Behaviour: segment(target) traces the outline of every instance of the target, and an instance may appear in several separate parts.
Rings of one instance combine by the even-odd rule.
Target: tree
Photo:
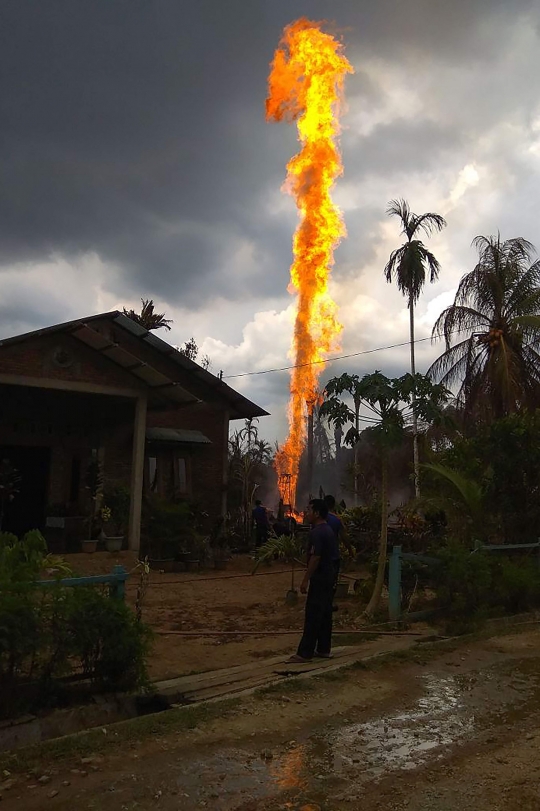
[[[142,307],[140,313],[136,313],[133,309],[129,310],[123,307],[123,314],[150,331],[165,328],[167,331],[171,329],[172,320],[165,318],[165,313],[156,313],[154,310],[154,303],[152,299],[147,300],[141,299]]]
[[[450,445],[435,457],[437,465],[426,465],[426,489],[429,495],[428,482],[433,485],[433,496],[448,513],[452,525],[460,525],[465,531],[462,535],[467,542],[475,539],[497,543],[519,544],[532,542],[540,536],[540,410],[533,412],[522,411],[492,422],[479,425],[472,435],[456,435]],[[431,482],[431,470],[438,474],[437,479]],[[440,499],[451,500],[447,506]]]
[[[406,242],[391,254],[384,271],[387,280],[390,284],[395,278],[399,290],[408,298],[410,329],[410,347],[411,375],[416,375],[415,356],[414,307],[419,298],[426,280],[426,270],[429,271],[431,284],[438,278],[440,267],[439,262],[418,237],[422,231],[428,236],[446,226],[446,221],[441,215],[431,212],[419,215],[412,213],[408,204],[404,199],[390,201],[387,208],[387,215],[399,217],[402,227],[401,232],[406,238]],[[413,408],[413,448],[415,494],[419,497],[419,461],[417,416],[416,409]]]
[[[374,614],[379,604],[383,587],[387,553],[388,491],[388,450],[402,440],[408,420],[412,418],[413,406],[416,416],[428,424],[441,418],[441,410],[449,394],[443,386],[434,384],[425,376],[407,374],[399,378],[390,379],[377,370],[372,374],[365,374],[355,385],[356,394],[362,404],[366,405],[375,416],[376,424],[366,430],[372,432],[379,446],[381,470],[381,526],[377,572],[373,592],[365,613],[368,617]],[[350,445],[357,444],[359,437],[356,412],[336,394],[329,394],[321,409],[332,423],[342,428],[347,425],[351,426],[345,435],[345,442]],[[348,382],[346,375],[344,383],[340,385],[339,378],[329,381],[326,391],[337,392]]]
[[[362,400],[361,392],[363,389],[359,376],[355,374],[351,375],[344,373],[338,378],[333,378],[327,383],[325,391],[327,398],[335,398],[347,394],[352,398],[354,406],[354,426],[357,436],[360,437],[360,417],[359,417]],[[358,452],[358,439],[354,444],[354,469],[353,473],[354,481],[354,506],[358,507],[359,477]],[[343,427],[335,423],[338,428]]]
[[[251,531],[251,512],[254,495],[260,483],[256,479],[262,477],[262,468],[270,464],[273,457],[272,449],[269,443],[258,437],[257,418],[246,419],[244,428],[235,431],[229,439],[229,470],[231,478],[239,484],[239,500],[240,526],[244,541],[249,538]]]
[[[429,367],[428,374],[448,386],[459,384],[457,399],[467,421],[475,416],[488,422],[524,408],[534,409],[540,405],[540,261],[531,262],[535,251],[531,243],[520,237],[502,242],[499,236],[478,236],[472,241],[479,254],[478,263],[472,271],[462,277],[453,304],[442,312],[433,327],[433,336],[443,334],[447,350]],[[467,333],[465,338],[451,345],[457,332]]]
[[[199,348],[193,336],[188,341],[186,341],[182,347],[177,347],[179,352],[194,362],[196,361],[199,353]],[[211,364],[211,358],[207,355],[203,355],[199,363],[207,371]]]

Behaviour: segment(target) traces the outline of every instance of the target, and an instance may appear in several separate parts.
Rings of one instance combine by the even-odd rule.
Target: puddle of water
[[[536,695],[538,690],[537,663],[534,670],[526,663],[527,673],[504,673],[488,670],[475,673],[443,676],[429,675],[422,678],[423,693],[411,709],[366,722],[347,725],[319,740],[322,760],[330,773],[338,777],[350,777],[354,774],[364,782],[393,771],[414,769],[430,760],[439,759],[445,755],[449,747],[470,738],[497,717],[511,714],[522,707]]]
[[[475,721],[474,714],[465,711],[463,695],[455,678],[451,677],[440,679],[429,677],[425,680],[425,693],[411,710],[363,723],[350,725],[339,731],[330,743],[332,751],[332,769],[336,774],[359,762],[364,772],[371,777],[396,769],[411,769],[427,759],[424,755],[438,747],[447,746],[472,733]]]
[[[179,795],[184,797],[184,808],[211,808],[219,811],[264,807],[264,800],[280,796],[283,808],[295,809],[323,807],[327,798],[348,797],[350,790],[398,770],[406,771],[444,757],[452,746],[473,738],[492,723],[509,723],[540,704],[540,668],[537,659],[509,664],[507,669],[493,668],[466,674],[439,675],[432,674],[421,677],[421,695],[409,709],[380,716],[366,722],[348,723],[330,731],[326,730],[266,760],[258,754],[239,749],[221,750],[205,758],[185,763],[178,781]]]

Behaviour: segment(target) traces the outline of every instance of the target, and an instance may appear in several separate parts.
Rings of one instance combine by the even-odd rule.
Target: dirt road
[[[68,810],[123,811],[156,809],[190,811],[205,808],[220,811],[327,811],[401,809],[412,811],[444,811],[472,807],[480,811],[535,811],[540,808],[540,629],[462,645],[451,652],[425,653],[420,645],[414,662],[409,659],[339,672],[306,681],[291,680],[287,685],[239,701],[200,725],[142,737],[82,760],[75,757],[51,763],[43,761],[33,773],[4,775],[2,811]],[[115,734],[113,726],[103,736],[108,739]]]

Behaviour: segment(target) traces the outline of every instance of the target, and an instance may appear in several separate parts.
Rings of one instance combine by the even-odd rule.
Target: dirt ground
[[[295,650],[303,624],[304,598],[300,599],[296,607],[285,605],[285,596],[291,582],[290,568],[279,562],[259,567],[255,576],[250,576],[254,563],[249,555],[234,556],[226,571],[203,570],[199,573],[166,574],[154,571],[150,573],[150,584],[144,601],[143,618],[155,630],[155,639],[149,665],[149,674],[152,680],[166,679],[190,673],[247,663],[258,658]],[[129,571],[134,571],[137,561],[135,554],[130,552],[112,553],[66,555],[67,561],[78,575],[109,574],[115,564],[121,564]],[[340,609],[335,615],[335,628],[349,628],[362,625],[355,597],[338,600]],[[175,634],[167,635],[166,631],[257,632],[251,635],[180,636]],[[134,572],[127,585],[127,601],[134,604],[139,576]],[[302,573],[298,570],[296,574],[296,587],[300,584]],[[346,573],[354,578],[354,573]]]
[[[378,811],[385,809],[416,811],[447,811],[470,807],[483,811],[537,811],[540,807],[540,766],[537,755],[540,738],[540,629],[525,625],[525,632],[476,641],[464,640],[452,650],[419,645],[413,657],[336,672],[316,679],[296,680],[224,706],[205,722],[145,734],[82,760],[74,755],[52,763],[42,762],[34,772],[4,776],[10,785],[2,791],[4,811],[66,811],[75,807],[83,811],[145,811],[152,809],[191,811],[204,808],[225,811]],[[115,734],[113,726],[103,733],[105,739]]]

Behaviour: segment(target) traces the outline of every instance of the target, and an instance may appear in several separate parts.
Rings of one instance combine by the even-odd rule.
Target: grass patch
[[[38,766],[44,770],[44,763],[54,763],[60,761],[67,763],[89,756],[105,754],[122,748],[135,746],[142,739],[151,735],[164,735],[170,732],[195,729],[217,718],[222,718],[237,712],[238,699],[234,698],[214,703],[176,708],[159,713],[128,720],[44,742],[13,752],[0,753],[0,772],[6,770],[12,773],[26,772]],[[103,729],[108,730],[105,735]]]

